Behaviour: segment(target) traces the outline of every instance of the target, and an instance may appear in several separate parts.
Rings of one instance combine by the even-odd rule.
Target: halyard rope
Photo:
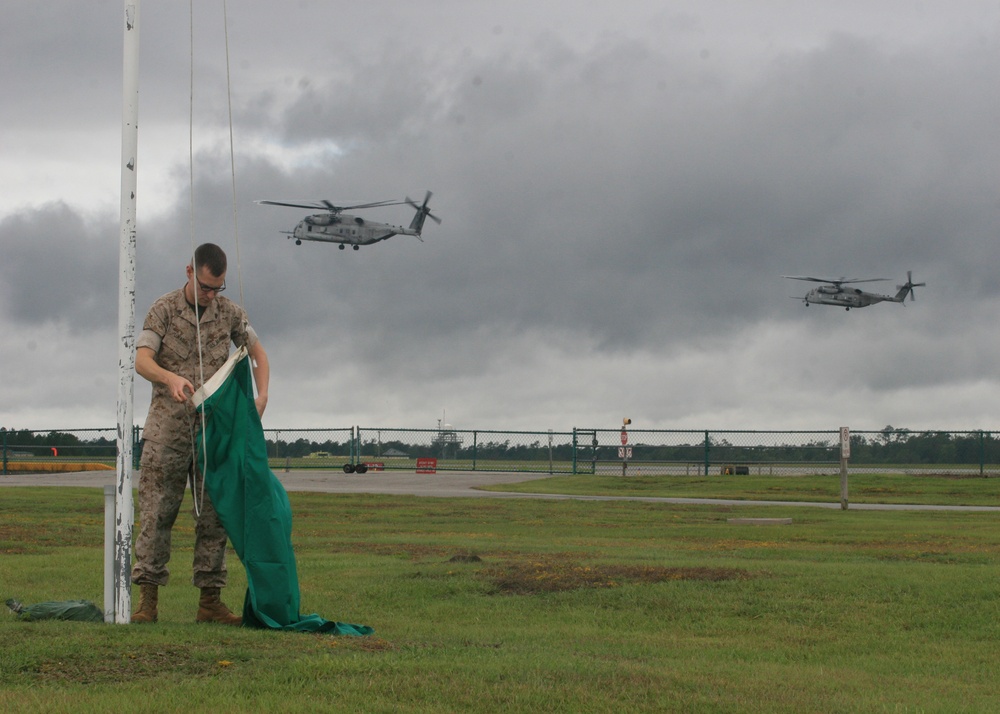
[[[189,227],[191,247],[191,264],[195,272],[195,286],[194,290],[199,378],[199,383],[203,386],[205,382],[202,343],[200,328],[201,313],[198,304],[199,290],[197,272],[198,267],[195,263],[196,237],[194,213],[194,151],[193,147],[194,77],[194,0],[189,0],[190,48],[189,109],[189,196],[190,210]],[[237,276],[240,307],[244,304],[239,238],[231,90],[231,80],[227,1],[222,0],[224,23],[229,141],[231,172],[233,229],[237,268]],[[191,471],[191,485],[196,517],[201,515],[201,505],[204,501],[205,475],[207,468],[207,446],[205,424],[205,399],[196,410],[196,417],[200,417],[202,454],[201,483],[198,484],[198,469],[195,464]],[[194,431],[197,418],[191,425],[191,438],[192,454],[196,453],[195,435]]]

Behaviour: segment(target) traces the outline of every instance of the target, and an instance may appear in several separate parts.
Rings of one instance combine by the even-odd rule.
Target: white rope
[[[229,46],[227,1],[223,0],[223,7],[225,42],[228,113],[231,172],[232,182],[232,204],[234,239],[236,251],[237,273],[239,292],[239,305],[244,307],[238,223],[236,178],[234,148],[231,87],[230,55]]]
[[[195,261],[196,242],[195,229],[194,176],[193,126],[194,100],[194,0],[189,0],[189,30],[190,34],[189,49],[190,72],[189,77],[189,225],[191,248],[191,259],[190,264],[194,270],[195,284],[193,291],[199,373],[199,382],[204,385],[204,367],[200,324],[201,314],[198,301],[199,291],[197,271],[198,267]],[[196,420],[200,413],[201,425],[203,461],[201,489],[200,494],[198,487],[198,469],[196,463],[191,472],[191,485],[195,516],[200,517],[204,494],[204,474],[207,467],[207,445],[204,424],[205,418],[204,403],[199,410],[195,410]],[[197,453],[195,445],[195,424],[191,424],[191,442],[193,455]]]
[[[233,227],[237,269],[237,278],[239,294],[239,303],[242,309],[244,302],[238,221],[235,158],[233,131],[231,79],[227,1],[223,0],[229,141],[231,171]],[[195,282],[197,286],[197,268],[194,257],[196,246],[194,210],[194,151],[193,147],[194,67],[194,0],[189,0],[190,34],[190,90],[189,113],[189,170],[191,261],[195,274]],[[191,472],[195,514],[200,516],[201,504],[204,500],[205,474],[207,467],[207,440],[205,426],[205,407],[202,401],[200,409],[196,408],[196,417],[200,416],[203,458],[202,462],[200,492],[197,483],[198,468],[194,468]],[[194,288],[199,374],[200,384],[205,385],[204,366],[200,328],[201,316],[198,303],[199,287]],[[193,454],[195,451],[194,424],[192,423],[191,441]]]

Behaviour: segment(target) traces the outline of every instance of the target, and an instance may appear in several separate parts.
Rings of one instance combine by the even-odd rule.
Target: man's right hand
[[[184,403],[194,394],[195,390],[191,382],[187,379],[173,373],[168,372],[165,378],[165,383],[173,399],[180,403]]]
[[[153,383],[158,383],[166,386],[173,400],[183,404],[194,394],[195,390],[192,383],[185,378],[161,367],[155,360],[155,353],[150,347],[137,347],[135,366],[137,373]]]

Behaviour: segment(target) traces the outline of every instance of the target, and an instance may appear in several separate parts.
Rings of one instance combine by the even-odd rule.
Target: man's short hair
[[[221,277],[227,270],[227,258],[225,252],[217,245],[210,243],[204,243],[196,248],[194,255],[194,267],[196,274],[201,266],[205,266],[214,277]]]

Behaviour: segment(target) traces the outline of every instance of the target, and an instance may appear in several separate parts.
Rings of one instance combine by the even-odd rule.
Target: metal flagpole
[[[115,496],[115,524],[112,573],[114,588],[114,611],[105,602],[105,619],[124,624],[130,623],[131,599],[130,569],[134,509],[132,489],[133,433],[133,400],[135,347],[136,190],[137,186],[138,110],[139,8],[140,0],[124,0],[124,13],[123,91],[121,193],[119,261],[119,307],[118,311],[119,347],[119,383],[117,413],[117,482]]]

